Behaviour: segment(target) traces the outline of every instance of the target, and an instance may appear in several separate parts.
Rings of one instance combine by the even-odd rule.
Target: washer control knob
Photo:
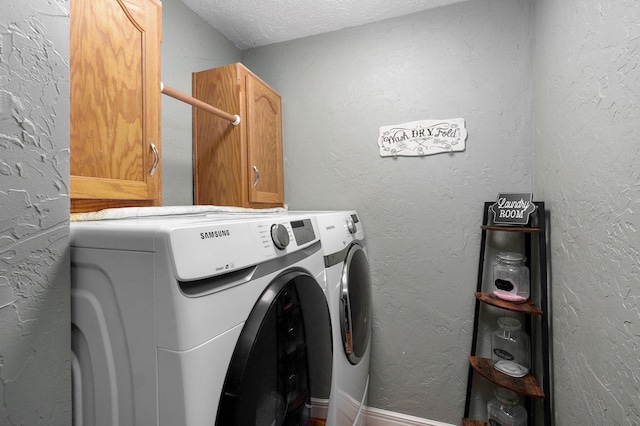
[[[354,234],[357,232],[357,228],[355,223],[354,222],[351,218],[348,218],[346,221],[347,228],[350,234]]]
[[[273,242],[277,249],[284,250],[288,245],[290,241],[289,234],[287,229],[284,225],[280,224],[273,224],[271,227],[271,237]]]

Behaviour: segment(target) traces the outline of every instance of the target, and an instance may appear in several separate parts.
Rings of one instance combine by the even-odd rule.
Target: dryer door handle
[[[339,320],[344,349],[346,354],[349,356],[353,353],[353,346],[350,313],[348,295],[348,290],[343,288],[341,296],[339,302]]]
[[[354,365],[358,364],[365,353],[369,343],[370,335],[371,301],[371,285],[368,262],[363,248],[358,244],[353,244],[350,248],[345,259],[342,274],[340,287],[340,314],[341,330],[345,353],[350,363]]]

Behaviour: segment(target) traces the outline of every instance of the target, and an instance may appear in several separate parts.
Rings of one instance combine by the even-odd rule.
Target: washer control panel
[[[314,231],[312,223],[310,219],[304,219],[300,220],[295,220],[290,222],[294,236],[297,245],[302,245],[315,240],[316,239],[316,235]]]
[[[283,216],[275,218],[247,218],[243,221],[240,215],[229,220],[212,221],[208,223],[198,223],[191,226],[181,226],[168,230],[169,245],[175,267],[176,277],[181,281],[189,281],[226,273],[251,266],[301,250],[319,240],[316,229],[318,224],[314,220],[306,217],[294,218]]]

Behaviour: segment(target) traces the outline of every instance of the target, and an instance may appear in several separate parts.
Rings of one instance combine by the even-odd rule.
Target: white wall
[[[33,425],[39,424],[66,425],[71,423],[69,266],[68,240],[69,204],[68,190],[69,174],[69,84],[68,69],[69,43],[68,0],[34,0],[27,2],[0,0],[0,132],[0,402],[0,424]]]
[[[600,2],[537,0],[535,4],[535,103],[536,191],[546,200],[551,212],[551,246],[552,264],[556,425],[640,425],[640,233],[640,121],[640,4],[636,1]]]
[[[358,209],[366,230],[374,287],[374,314],[370,406],[456,424],[462,418],[470,344],[483,202],[494,200],[499,191],[531,191],[533,167],[532,122],[532,5],[528,0],[476,0],[436,9],[398,19],[251,50],[244,52],[244,63],[280,92],[283,99],[285,174],[285,198],[291,209]],[[381,158],[377,147],[378,127],[423,119],[442,119],[464,117],[469,135],[465,152],[418,158]]]

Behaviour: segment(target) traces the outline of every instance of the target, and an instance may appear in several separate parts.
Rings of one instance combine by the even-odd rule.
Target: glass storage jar
[[[525,256],[519,253],[507,252],[503,252],[496,255],[496,261],[493,266],[494,295],[499,298],[508,301],[520,303],[528,300],[530,291],[530,277],[529,270],[525,264]]]
[[[527,413],[525,408],[518,404],[519,400],[518,396],[514,393],[504,388],[497,388],[494,393],[495,398],[489,401],[487,405],[488,417],[488,422],[490,426],[527,426]]]
[[[530,339],[528,335],[521,330],[521,323],[516,318],[508,317],[500,317],[498,320],[498,329],[492,333],[491,339],[492,349],[492,361],[495,369],[503,373],[513,377],[522,377],[528,373],[530,369],[531,356],[530,347]]]

